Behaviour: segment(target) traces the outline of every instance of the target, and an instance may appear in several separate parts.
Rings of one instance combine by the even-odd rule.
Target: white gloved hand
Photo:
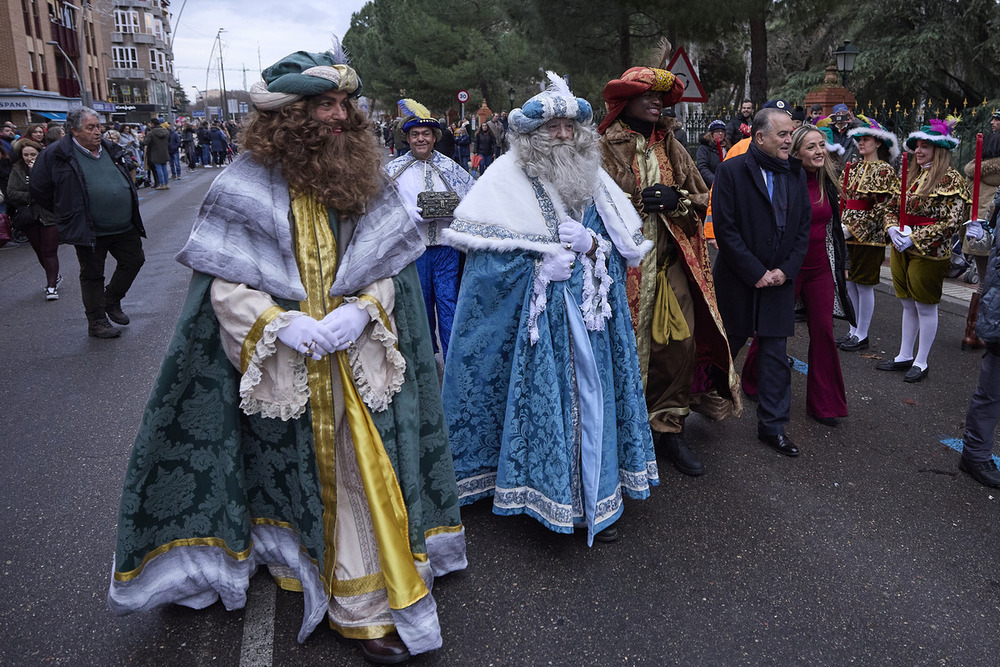
[[[909,226],[904,226],[902,230],[895,226],[889,228],[887,233],[894,247],[900,252],[913,245],[910,235],[912,231]]]
[[[333,341],[324,326],[318,321],[307,315],[303,314],[292,319],[290,323],[276,332],[277,338],[288,347],[298,352],[311,356],[316,361],[334,350]]]
[[[847,240],[853,238],[853,236],[849,228],[848,228],[846,224],[842,224],[842,227],[845,240]]]
[[[429,221],[422,217],[422,208],[414,205],[404,204],[404,206],[410,218],[419,225],[420,224],[426,225]]]
[[[542,278],[551,281],[564,281],[569,279],[575,266],[575,254],[568,250],[561,248],[553,254],[545,255],[542,261],[542,266],[540,272]]]
[[[582,224],[571,219],[567,218],[564,222],[560,224],[558,229],[560,241],[567,250],[583,253],[589,252],[593,246],[593,240],[586,228]]]
[[[966,236],[971,239],[978,240],[982,238],[984,234],[983,222],[985,221],[976,219],[978,220],[970,220],[965,222],[966,230]]]
[[[371,320],[367,311],[352,303],[345,303],[330,312],[320,323],[324,328],[332,341],[333,346],[332,351],[337,351],[345,349],[358,338]]]

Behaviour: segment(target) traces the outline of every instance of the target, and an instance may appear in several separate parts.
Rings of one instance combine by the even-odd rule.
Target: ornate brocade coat
[[[931,259],[949,259],[951,255],[951,239],[968,217],[969,206],[972,196],[966,181],[958,171],[949,169],[929,195],[915,194],[922,186],[928,174],[924,170],[908,188],[909,192],[906,201],[906,211],[908,215],[936,220],[930,224],[911,226],[913,246],[907,249],[907,253]],[[899,225],[899,194],[890,201],[885,218],[885,229]]]
[[[841,214],[843,224],[848,228],[852,237],[847,240],[847,244],[877,246],[886,245],[884,225],[891,199],[897,196],[897,208],[900,183],[892,167],[884,161],[875,161],[862,161],[851,166],[842,200],[844,203]]]
[[[647,147],[645,137],[628,129],[620,120],[609,127],[600,140],[604,168],[616,183],[630,198],[643,219],[643,235],[654,243],[654,251],[646,256],[639,268],[629,268],[626,279],[629,304],[635,328],[643,381],[647,382],[650,359],[652,317],[656,286],[656,274],[666,255],[672,242],[687,274],[695,310],[697,349],[695,384],[691,389],[691,407],[718,419],[742,414],[742,401],[739,390],[739,379],[731,360],[725,330],[719,310],[702,221],[709,202],[710,192],[690,155],[673,136],[674,121],[667,125],[664,138]],[[641,148],[646,158],[655,157],[659,168],[659,183],[688,191],[692,205],[686,215],[671,217],[661,213],[649,214],[643,212],[641,194],[644,188],[655,183],[646,181],[649,175],[638,160]]]

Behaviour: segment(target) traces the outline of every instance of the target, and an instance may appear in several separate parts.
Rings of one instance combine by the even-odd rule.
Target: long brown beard
[[[269,166],[278,165],[292,192],[314,192],[322,203],[349,218],[364,213],[367,203],[381,190],[384,180],[381,168],[381,157],[369,120],[351,105],[340,134],[335,134],[333,126],[313,119],[308,100],[300,100],[274,111],[259,111],[252,116],[244,132],[243,144],[259,161]]]

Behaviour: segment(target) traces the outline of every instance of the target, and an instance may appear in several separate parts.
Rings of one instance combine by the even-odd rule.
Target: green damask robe
[[[320,257],[312,272],[325,277],[322,292],[311,283],[299,257],[303,283],[309,296],[301,303],[277,298],[247,333],[241,360],[233,358],[231,327],[224,321],[233,317],[219,306],[246,286],[195,272],[177,327],[143,416],[126,477],[118,528],[118,540],[108,605],[117,613],[140,611],[170,602],[202,609],[221,598],[228,609],[244,607],[250,577],[264,564],[283,588],[304,592],[304,620],[298,638],[303,641],[324,617],[345,637],[373,639],[397,629],[412,654],[441,646],[436,607],[429,590],[432,578],[466,566],[454,473],[419,278],[412,264],[390,279],[380,279],[381,290],[362,290],[359,297],[344,296],[374,314],[364,337],[367,345],[386,350],[386,375],[395,379],[377,387],[378,372],[366,374],[363,353],[352,347],[348,372],[379,435],[376,450],[392,464],[377,472],[403,499],[395,515],[403,524],[405,552],[383,548],[382,535],[372,527],[372,514],[391,512],[380,497],[373,506],[365,496],[373,491],[357,470],[365,465],[351,447],[355,425],[343,418],[344,393],[334,354],[303,365],[301,356],[278,343],[268,327],[284,311],[301,310],[320,317],[340,303],[326,292],[338,263],[334,254],[314,253]],[[308,378],[309,400],[292,412],[264,408],[248,399],[246,370],[261,361],[255,355],[269,344],[274,358],[300,356],[294,360],[293,386]],[[395,588],[387,566],[414,568],[420,590],[401,604],[392,604],[407,595]],[[384,304],[364,292],[381,295]],[[329,428],[329,438],[316,435]]]

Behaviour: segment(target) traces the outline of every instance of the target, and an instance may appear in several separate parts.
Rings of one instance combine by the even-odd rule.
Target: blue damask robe
[[[444,374],[443,396],[461,501],[464,505],[493,494],[495,514],[529,514],[555,532],[571,533],[576,526],[587,525],[589,537],[614,523],[623,513],[622,495],[645,499],[658,477],[631,320],[625,292],[625,261],[615,246],[604,241],[610,286],[606,298],[611,312],[600,331],[585,325],[581,317],[585,281],[592,279],[579,260],[569,281],[547,283],[544,309],[536,320],[537,341],[533,342],[531,303],[535,296],[540,253],[532,250],[469,249],[457,307],[451,347]],[[588,207],[582,223],[602,240],[610,236],[593,204]],[[458,219],[451,229],[472,234],[482,227]]]

